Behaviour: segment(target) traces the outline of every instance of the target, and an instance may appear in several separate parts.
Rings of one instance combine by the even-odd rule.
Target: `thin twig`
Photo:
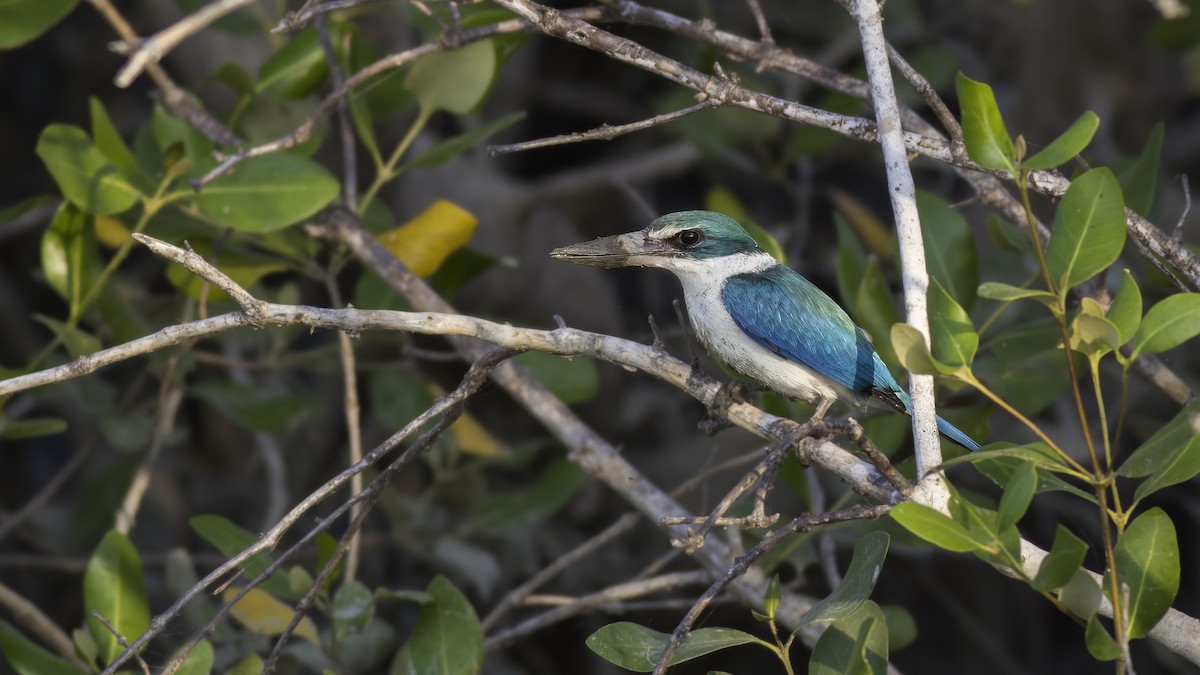
[[[343,199],[348,209],[358,212],[356,142],[346,98],[338,100],[337,116],[342,154],[343,174]],[[316,19],[317,33],[328,63],[332,84],[335,91],[342,88],[345,78],[340,61],[331,42],[325,14],[319,14]]]
[[[130,645],[126,637],[119,632],[110,622],[110,621],[97,611],[92,609],[91,616],[100,622],[115,638],[118,644],[128,652],[130,649]],[[143,671],[143,675],[152,675],[149,666],[139,653],[134,652],[134,657]]]
[[[292,32],[303,28],[312,20],[331,12],[384,1],[385,0],[335,0],[319,3],[309,0],[300,10],[287,12],[275,27],[271,29],[271,33],[279,33]]]
[[[126,88],[149,66],[156,64],[182,42],[224,16],[253,3],[257,0],[215,0],[152,36],[141,41],[127,40],[124,47],[132,51],[125,66],[119,71],[115,81],[117,87]]]
[[[169,360],[160,384],[156,409],[155,421],[148,448],[133,477],[115,517],[114,529],[128,536],[134,526],[142,500],[151,482],[151,473],[168,437],[175,427],[176,418],[185,393],[185,388],[182,382],[176,379],[175,371],[181,354],[174,354]]]
[[[668,666],[671,658],[682,643],[701,614],[718,595],[735,579],[744,573],[759,558],[789,536],[797,533],[809,531],[819,526],[839,522],[875,519],[887,514],[891,510],[891,505],[857,505],[841,511],[819,514],[807,514],[800,516],[764,537],[758,544],[737,559],[733,565],[698,599],[673,632],[671,640],[657,660],[654,675],[662,675]]]
[[[753,16],[761,37],[763,45],[773,45],[775,41],[772,35],[769,24],[762,9],[758,0],[745,0],[745,1]]]
[[[511,153],[560,145],[596,140],[611,140],[625,134],[658,126],[700,111],[716,107],[721,104],[717,99],[707,98],[705,100],[686,108],[659,115],[633,123],[611,126],[606,124],[591,130],[505,145],[491,145],[487,147],[488,153],[494,157]]]
[[[339,358],[343,379],[343,411],[347,432],[348,458],[350,464],[354,464],[361,460],[363,453],[361,418],[361,410],[358,395],[356,356],[351,335],[344,331],[338,331],[337,336]],[[345,568],[345,577],[348,582],[356,579],[361,550],[361,538],[356,534],[350,540],[347,560]],[[333,275],[330,271],[326,276],[326,287],[332,303],[336,306],[342,306],[341,292]],[[349,488],[351,494],[357,494],[363,491],[363,475],[359,474],[352,478]],[[351,520],[357,522],[361,506],[357,505],[351,508]],[[318,17],[319,24],[323,17]]]

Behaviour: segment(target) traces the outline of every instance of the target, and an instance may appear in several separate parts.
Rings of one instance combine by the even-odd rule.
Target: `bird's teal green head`
[[[758,244],[736,221],[722,214],[708,211],[685,211],[663,215],[642,230],[603,238],[553,250],[550,255],[555,258],[578,264],[607,268],[632,266],[673,267],[681,260],[699,261],[758,251]]]

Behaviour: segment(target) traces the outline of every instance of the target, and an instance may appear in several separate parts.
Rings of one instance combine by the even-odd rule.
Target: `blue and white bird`
[[[685,211],[665,215],[652,222],[646,229],[556,249],[550,256],[574,263],[605,268],[636,266],[661,268],[671,271],[681,280],[689,318],[698,338],[710,353],[737,371],[786,396],[808,400],[816,405],[815,419],[823,417],[832,403],[840,399],[855,405],[876,404],[911,415],[911,399],[885,366],[866,335],[836,302],[800,274],[774,260],[736,221],[722,214],[704,211]],[[981,447],[969,436],[939,417],[936,423],[941,434],[972,451]]]

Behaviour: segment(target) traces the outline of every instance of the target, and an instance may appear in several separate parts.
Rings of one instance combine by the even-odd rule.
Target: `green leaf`
[[[1143,305],[1140,289],[1128,269],[1124,269],[1120,285],[1107,313],[1107,317],[1118,330],[1121,345],[1128,343],[1134,336],[1142,320],[1142,309]]]
[[[969,367],[973,362],[978,346],[979,339],[969,316],[957,302],[946,291],[936,279],[932,279],[928,294],[930,328],[933,357],[939,362],[950,368]]]
[[[1037,486],[1037,472],[1032,462],[1020,462],[1005,488],[999,504],[998,511],[997,529],[1003,531],[1015,526],[1028,508]]]
[[[100,340],[95,336],[80,328],[71,328],[64,322],[36,313],[33,318],[48,328],[63,342],[70,357],[74,358],[99,351],[102,347]],[[132,426],[131,420],[125,419],[123,423]]]
[[[954,370],[935,361],[927,346],[923,337],[916,328],[904,323],[896,323],[891,330],[891,341],[900,364],[910,372],[920,374],[943,374],[953,372]]]
[[[971,159],[985,168],[1014,172],[1015,148],[1005,126],[990,86],[973,80],[959,72],[956,78],[956,87],[961,110],[964,141],[968,153]]]
[[[72,629],[71,635],[75,653],[85,664],[94,665],[98,657],[98,647],[89,630],[79,628]]]
[[[469,44],[455,51],[433,53],[423,57],[412,66],[405,81],[405,87],[411,91],[426,114],[439,109],[462,115],[470,112],[481,102],[491,85],[496,66],[495,48],[489,39]]]
[[[776,239],[756,222],[742,201],[728,188],[721,186],[712,187],[704,196],[704,206],[706,210],[718,212],[728,216],[741,224],[761,248],[782,264],[787,264],[786,254]]]
[[[1200,473],[1200,399],[1191,403],[1133,453],[1118,469],[1118,475],[1131,478],[1150,477],[1138,485],[1134,494],[1135,504],[1147,496],[1166,487],[1185,482]]]
[[[777,573],[771,578],[763,598],[763,612],[766,617],[773,619],[780,603],[781,595],[780,585]]]
[[[200,640],[192,649],[176,672],[179,675],[208,675],[212,670],[214,659],[214,650],[212,644],[207,640]]]
[[[78,127],[62,124],[51,124],[43,130],[37,145],[37,152],[67,199],[88,213],[101,214],[114,214],[127,210],[137,202],[140,193],[122,177],[120,173],[91,142],[86,133]]]
[[[101,271],[101,265],[94,227],[88,216],[72,204],[64,202],[44,234],[41,243],[41,261],[43,273],[48,284],[66,300],[72,313],[79,312],[79,304],[92,286],[98,281]]]
[[[407,164],[410,168],[432,168],[440,166],[453,159],[495,134],[521,120],[525,117],[525,112],[513,112],[478,128],[450,138],[443,141],[423,152]]]
[[[222,516],[211,514],[203,514],[189,518],[188,523],[193,531],[227,558],[237,555],[256,542],[258,538],[252,533],[241,528]],[[285,574],[277,570],[259,587],[273,595],[288,598],[298,597],[291,593],[289,583]],[[249,580],[261,575],[272,562],[268,553],[262,552],[251,557],[239,566]]]
[[[558,511],[570,501],[587,482],[587,474],[573,462],[563,459],[554,462],[542,472],[532,487],[522,487],[493,499],[474,517],[468,520],[462,527],[462,536],[468,536],[481,532],[496,533],[514,531],[529,531]]]
[[[659,632],[632,622],[616,622],[602,627],[587,638],[586,644],[593,652],[617,666],[636,672],[650,672],[654,670],[658,658],[671,639],[671,634]],[[761,640],[743,631],[727,628],[703,628],[690,632],[672,656],[669,665],[675,665],[722,649],[745,644],[766,644]]]
[[[1147,312],[1134,336],[1135,341],[1131,359],[1135,359],[1142,354],[1155,354],[1171,349],[1200,334],[1200,293],[1179,293],[1168,297],[1158,302]]]
[[[974,237],[966,220],[958,210],[952,208],[940,197],[924,191],[918,191],[916,195],[929,274],[962,306],[969,309],[973,306],[979,281],[979,268]]]
[[[374,615],[375,608],[374,597],[370,589],[360,582],[356,581],[348,581],[340,586],[334,595],[330,615],[334,622],[336,632],[339,637],[352,633],[362,632],[370,622]]]
[[[1120,344],[1120,331],[1105,315],[1096,299],[1084,297],[1081,302],[1081,310],[1072,321],[1069,336],[1071,349],[1090,356],[1100,356],[1118,348]]]
[[[1140,215],[1148,216],[1155,198],[1160,158],[1164,136],[1164,126],[1161,121],[1152,129],[1141,155],[1120,175],[1120,182],[1123,189],[1127,206]]]
[[[913,502],[904,502],[895,506],[890,512],[890,516],[903,527],[922,539],[939,547],[953,552],[970,552],[982,549],[981,545],[971,535],[963,525],[946,515],[930,507]]]
[[[210,182],[194,199],[200,210],[215,222],[245,232],[260,233],[285,228],[311,215],[330,202],[339,192],[339,182],[322,166],[308,159],[285,152],[278,152],[248,160]]]
[[[808,675],[884,675],[888,672],[889,634],[887,622],[879,606],[872,602],[865,602],[855,613],[832,624],[818,639],[809,662]]]
[[[259,675],[263,669],[264,663],[262,657],[252,651],[243,657],[226,671],[224,675]]]
[[[138,161],[113,124],[100,100],[91,96],[89,103],[92,126],[92,132],[96,148],[108,161],[112,163],[126,180],[140,192],[147,195],[153,194],[157,186]]]
[[[844,216],[835,212],[834,220],[837,231],[838,247],[836,271],[838,292],[844,307],[852,308],[855,297],[864,274],[867,263],[866,253]]]
[[[328,61],[315,28],[311,26],[298,32],[263,63],[259,70],[255,90],[259,92],[269,91],[291,99],[301,99],[312,93],[328,74]],[[341,33],[335,21],[330,32],[331,44],[338,45],[337,35]]]
[[[231,380],[206,380],[189,387],[189,394],[209,403],[246,429],[277,435],[285,433],[309,419],[316,409],[317,404],[312,394],[304,391],[296,391],[286,394],[275,394],[250,384],[239,383]]]
[[[1103,598],[1103,594],[1096,581],[1086,570],[1078,569],[1062,589],[1059,594],[1059,598],[1068,609],[1075,615],[1081,618],[1087,619],[1095,616]]]
[[[1057,302],[1057,297],[1046,291],[1034,289],[1023,288],[1004,283],[988,281],[978,286],[978,296],[986,298],[1006,302],[1010,302],[1021,299],[1031,298],[1049,306],[1055,306]]]
[[[1123,609],[1129,618],[1127,633],[1132,640],[1145,636],[1167,612],[1177,593],[1180,581],[1180,563],[1178,541],[1173,523],[1164,511],[1156,507],[1138,516],[1119,538],[1115,550],[1115,560],[1119,585],[1123,589],[1128,588],[1128,602]]]
[[[410,652],[412,665],[416,673],[437,673],[441,675],[472,675],[481,671],[483,656],[483,637],[478,618],[472,606],[462,593],[444,577],[439,575],[432,580],[426,589],[433,597],[433,601],[421,606],[417,621],[406,647]]]
[[[870,595],[881,570],[888,549],[890,538],[885,532],[875,531],[864,536],[855,543],[853,558],[841,584],[828,596],[814,604],[797,622],[797,628],[813,623],[834,621],[847,618],[862,606]]]
[[[107,665],[124,650],[113,633],[91,614],[97,611],[125,639],[132,641],[141,636],[149,627],[150,619],[140,561],[137,551],[125,536],[115,530],[110,530],[103,538],[87,564],[83,583],[84,605],[89,628],[97,644],[101,661]]]
[[[82,675],[83,671],[78,670],[65,661],[45,650],[27,637],[6,621],[0,620],[0,651],[17,675]]]
[[[568,358],[534,351],[517,356],[512,360],[528,369],[554,394],[568,404],[583,403],[593,399],[599,391],[599,374],[593,359],[578,357]]]
[[[39,417],[24,419],[9,419],[0,413],[0,437],[9,440],[16,440],[37,438],[62,433],[66,431],[68,427],[66,420],[53,417]]]
[[[893,299],[878,258],[872,256],[868,258],[849,308],[851,316],[874,340],[875,349],[886,363],[899,363],[894,347],[888,339],[893,324],[900,320],[893,304]]]
[[[1099,615],[1093,614],[1089,619],[1085,628],[1085,640],[1088,651],[1094,658],[1100,661],[1112,661],[1117,659],[1120,654],[1120,647],[1100,622]]]
[[[1087,111],[1070,126],[1066,131],[1037,153],[1022,162],[1024,168],[1034,170],[1049,169],[1060,165],[1068,161],[1077,155],[1090,143],[1099,124],[1099,118],[1093,111]]]
[[[1073,181],[1062,198],[1056,210],[1051,238],[1046,251],[1046,262],[1052,277],[1059,286],[1062,293],[1087,280],[1113,263],[1121,252],[1125,239],[1125,212],[1120,187],[1110,170],[1102,167],[1088,171]]]
[[[19,47],[33,40],[56,24],[74,8],[79,0],[2,0],[0,4],[0,48],[5,50]]]
[[[1081,568],[1088,549],[1085,542],[1060,524],[1056,526],[1055,538],[1049,554],[1044,558],[1031,584],[1034,589],[1043,592],[1048,592],[1065,586]]]

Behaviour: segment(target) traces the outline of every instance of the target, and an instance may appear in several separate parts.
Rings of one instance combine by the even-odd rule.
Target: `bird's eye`
[[[700,243],[704,239],[703,235],[699,230],[693,229],[680,231],[674,238],[682,245],[686,247],[691,247]]]

